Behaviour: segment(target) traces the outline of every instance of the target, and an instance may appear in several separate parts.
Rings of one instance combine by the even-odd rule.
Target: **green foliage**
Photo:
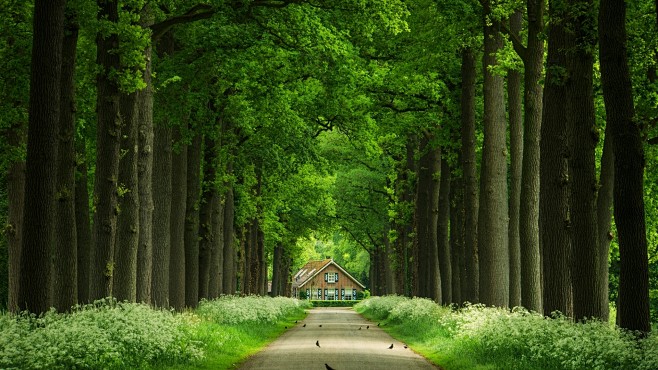
[[[45,369],[100,368],[110,369],[143,368],[153,364],[194,361],[203,357],[202,344],[194,340],[191,333],[192,317],[188,314],[176,314],[163,310],[155,310],[144,304],[121,303],[111,300],[102,300],[93,304],[77,307],[69,314],[61,314],[51,311],[39,317],[26,314],[17,315],[3,314],[0,318],[0,367],[7,369]]]
[[[358,303],[360,301],[356,300],[350,301],[346,301],[334,300],[336,301],[328,300],[314,300],[310,302],[313,307],[351,307]]]
[[[368,317],[385,323],[384,327],[414,348],[427,355],[440,366],[451,369],[493,368],[522,369],[652,369],[658,366],[656,335],[639,341],[631,334],[598,321],[575,323],[562,316],[548,318],[520,309],[511,310],[485,307],[481,305],[468,305],[463,308],[454,310],[447,307],[441,307],[426,299],[411,299],[397,296],[372,297],[354,307]]]

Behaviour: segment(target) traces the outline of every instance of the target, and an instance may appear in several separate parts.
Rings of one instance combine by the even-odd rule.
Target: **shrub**
[[[143,368],[150,364],[165,362],[172,363],[197,360],[203,356],[201,343],[194,341],[188,328],[193,324],[187,315],[181,315],[163,310],[155,310],[144,304],[122,303],[107,299],[88,305],[76,307],[71,314],[62,314],[51,311],[39,317],[27,314],[14,315],[6,314],[0,316],[0,369],[51,369],[96,368],[112,369],[125,368]]]
[[[217,323],[224,324],[238,324],[248,322],[273,323],[281,319],[294,313],[310,307],[310,302],[284,297],[276,297],[248,296],[244,297],[234,296],[223,296],[219,298],[211,301],[203,300],[200,304],[196,312],[202,317]]]

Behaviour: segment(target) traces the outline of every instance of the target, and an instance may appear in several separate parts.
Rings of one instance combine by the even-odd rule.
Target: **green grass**
[[[290,315],[274,323],[261,323],[249,322],[238,324],[219,324],[209,321],[204,321],[197,326],[195,336],[205,344],[205,355],[204,359],[194,363],[186,364],[173,364],[168,366],[154,365],[152,369],[172,370],[213,369],[229,369],[234,368],[248,357],[262,349],[286,331],[294,325],[295,320],[301,320],[306,316],[305,312],[301,311]]]
[[[386,296],[365,300],[354,308],[367,318],[382,323],[381,328],[446,370],[461,369],[517,369],[521,370],[600,369],[641,370],[658,369],[658,336],[654,335],[640,342],[628,333],[602,322],[574,323],[566,318],[561,317],[550,319],[521,309],[509,310],[484,307],[480,305],[469,306],[459,310],[439,306],[427,299],[412,299],[396,296]]]

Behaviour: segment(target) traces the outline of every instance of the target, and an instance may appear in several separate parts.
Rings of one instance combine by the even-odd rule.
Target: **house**
[[[332,259],[328,257],[326,259],[317,261],[310,261],[303,266],[293,277],[292,282],[292,296],[296,298],[303,298],[315,300],[357,300],[357,294],[365,289],[365,286],[358,281]]]

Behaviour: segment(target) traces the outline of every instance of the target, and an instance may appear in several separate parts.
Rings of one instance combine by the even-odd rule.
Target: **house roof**
[[[365,286],[357,280],[331,258],[321,260],[309,261],[294,275],[293,280],[293,286],[300,288],[319,274],[329,266],[333,265],[349,278],[363,289],[365,289]]]

